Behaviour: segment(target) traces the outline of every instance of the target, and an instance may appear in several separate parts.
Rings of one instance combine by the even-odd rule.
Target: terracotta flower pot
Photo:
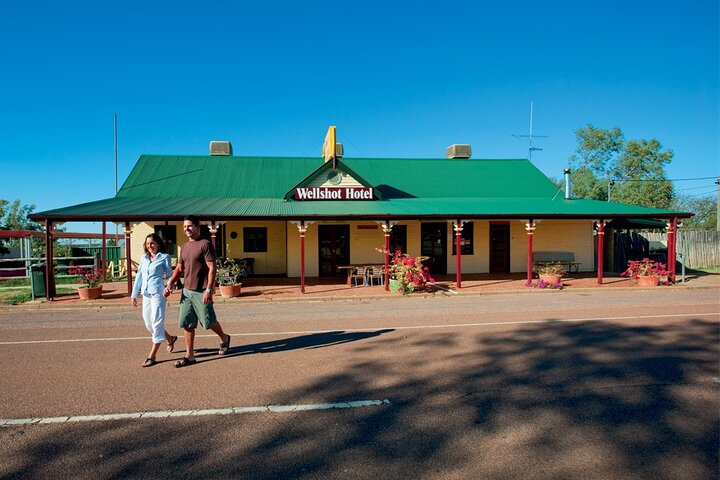
[[[88,288],[86,287],[82,288],[78,288],[78,293],[81,300],[91,300],[100,299],[102,295],[102,285],[97,287]]]
[[[654,276],[638,276],[637,278],[637,282],[638,286],[644,286],[648,287],[653,286],[657,286],[659,283],[659,278],[660,277],[652,275]]]
[[[234,297],[238,297],[241,295],[241,291],[242,283],[232,285],[220,285],[219,288],[222,296],[227,298]]]
[[[553,274],[539,274],[539,279],[545,282],[546,283],[554,284],[561,283],[561,279],[562,277],[561,275]]]

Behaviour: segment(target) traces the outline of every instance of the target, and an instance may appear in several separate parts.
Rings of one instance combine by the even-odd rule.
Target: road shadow
[[[514,329],[403,331],[380,333],[329,332],[235,347],[234,355],[338,346],[351,366],[266,399],[269,404],[303,404],[311,397],[337,401],[389,398],[391,405],[339,411],[206,416],[179,423],[169,420],[99,422],[60,427],[32,426],[0,430],[7,461],[0,471],[1,478],[43,478],[70,466],[66,472],[94,472],[97,477],[300,479],[405,478],[536,478],[559,479],[589,478],[718,479],[719,415],[718,385],[719,323],[699,318],[684,323],[635,326],[616,322],[518,324]],[[29,440],[23,438],[23,430],[43,429]],[[285,374],[294,375],[292,365]]]
[[[221,360],[243,355],[275,353],[300,349],[315,349],[341,345],[347,343],[370,339],[394,331],[393,329],[382,329],[363,332],[330,331],[279,339],[270,341],[232,346],[232,342],[240,341],[240,337],[233,337],[228,352],[224,355],[217,355],[218,348],[207,348],[195,349],[195,358],[216,357],[200,361],[198,363],[214,360]]]

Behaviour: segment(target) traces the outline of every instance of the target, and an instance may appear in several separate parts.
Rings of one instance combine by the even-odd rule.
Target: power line
[[[692,190],[706,188],[710,188],[713,186],[711,185],[703,185],[701,186],[692,187],[677,189],[680,191]]]
[[[716,193],[716,190],[715,189],[704,192],[696,193],[695,194],[685,195],[685,197],[698,197],[707,196],[711,197],[713,196],[712,194]]]
[[[712,180],[719,178],[716,176],[711,177],[699,177],[695,178],[675,179],[626,179],[622,178],[618,179],[614,179],[614,181],[631,182],[669,182],[688,181],[699,180],[714,179]]]
[[[714,180],[718,178],[718,176],[713,176],[709,177],[699,177],[695,178],[677,179],[670,179],[667,181],[684,181],[701,180],[712,179]]]

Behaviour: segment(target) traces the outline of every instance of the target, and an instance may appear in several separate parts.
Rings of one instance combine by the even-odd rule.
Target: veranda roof
[[[239,218],[258,219],[344,219],[460,218],[667,218],[672,216],[687,217],[688,213],[609,202],[580,199],[565,200],[562,192],[529,161],[522,159],[341,159],[338,165],[376,189],[382,199],[371,201],[296,201],[285,199],[287,192],[331,166],[316,158],[280,157],[174,156],[142,155],[116,197],[32,214],[34,220],[75,221],[131,221],[180,219],[189,214],[220,221]]]

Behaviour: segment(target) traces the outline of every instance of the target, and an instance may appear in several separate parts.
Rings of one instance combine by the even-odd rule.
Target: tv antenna
[[[542,151],[542,148],[534,147],[533,144],[533,138],[549,138],[545,135],[533,135],[533,101],[531,101],[530,106],[530,114],[529,135],[512,135],[513,137],[520,138],[529,138],[528,156],[528,160],[532,162],[532,151]]]

